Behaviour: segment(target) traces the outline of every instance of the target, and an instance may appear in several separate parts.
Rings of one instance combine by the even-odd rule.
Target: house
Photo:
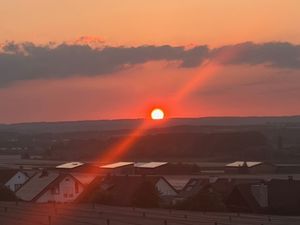
[[[277,168],[275,165],[268,163],[263,162],[245,161],[237,161],[232,163],[226,164],[225,168],[225,172],[227,173],[234,174],[268,174],[275,173]]]
[[[107,164],[100,166],[101,172],[101,173],[105,174],[118,175],[134,174],[134,162],[119,162],[115,163]]]
[[[177,199],[178,201],[186,199],[195,195],[201,190],[208,184],[209,184],[209,179],[203,178],[191,178],[186,184],[182,190],[179,194],[179,195]]]
[[[190,180],[190,176],[180,176],[176,175],[174,176],[170,175],[168,176],[164,176],[164,177],[173,187],[178,193],[181,192],[186,185]]]
[[[189,181],[179,193],[178,198],[177,196],[175,202],[178,202],[192,197],[196,195],[201,191],[211,192],[216,193],[221,197],[224,202],[227,198],[232,192],[235,186],[239,184],[250,183],[258,183],[264,181],[261,179],[257,179],[250,177],[244,177],[234,178],[226,176],[200,176],[202,177],[191,178]]]
[[[85,186],[88,186],[97,176],[97,174],[93,173],[83,173],[73,172],[75,173],[70,173],[70,175],[71,175],[75,178],[82,184]]]
[[[239,184],[235,186],[232,192],[228,197],[226,201],[226,204],[228,208],[232,211],[238,212],[257,213],[261,213],[266,210],[267,205],[266,203],[267,193],[258,190],[262,189],[260,190],[266,190],[266,186],[263,184],[250,184],[244,183],[246,184]]]
[[[222,198],[222,200],[225,200],[229,195],[232,191],[234,187],[234,183],[236,183],[231,179],[223,178],[219,178],[213,182],[211,182],[207,184],[203,187],[203,190],[215,191],[214,192],[219,194]]]
[[[201,191],[212,191],[219,194],[224,200],[230,194],[234,186],[234,184],[231,179],[224,178],[212,177],[215,179],[209,178],[191,178],[180,193],[179,197],[180,196],[184,199],[194,196]]]
[[[92,182],[90,186],[86,189],[80,197],[78,201],[85,202],[85,201],[92,202],[99,202],[113,205],[126,206],[131,206],[133,197],[137,192],[143,183],[146,182],[153,185],[157,190],[160,196],[163,201],[168,201],[172,196],[176,196],[177,194],[176,190],[162,177],[158,176],[148,176],[130,175],[132,176],[124,175],[126,176],[118,175],[114,175],[110,176],[102,177],[100,176]]]
[[[256,213],[262,213],[285,214],[300,214],[300,181],[291,178],[286,180],[274,179],[268,182],[262,183],[251,184],[251,183],[240,184],[236,186],[226,201],[227,206],[233,211],[238,211]]]
[[[17,172],[17,170],[5,169],[0,169],[0,201],[13,201],[17,200],[17,199],[14,194],[6,185],[6,184]]]
[[[298,180],[294,180],[292,176],[288,177],[290,178],[284,180],[280,179],[274,179],[270,181],[267,183],[268,191],[268,205],[269,209],[272,213],[281,214],[295,214],[299,215],[300,213],[300,181]]]
[[[51,202],[71,202],[75,200],[82,192],[84,188],[83,184],[70,174],[62,174],[51,172],[46,171],[42,171],[35,175],[24,184],[21,188],[16,191],[16,196],[22,200],[32,202],[42,203]]]
[[[20,170],[22,171],[17,171],[5,184],[5,186],[9,188],[11,191],[15,192],[17,190],[28,180],[37,172],[33,171],[24,171]]]

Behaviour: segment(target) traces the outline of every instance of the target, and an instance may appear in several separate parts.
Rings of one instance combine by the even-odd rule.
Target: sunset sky
[[[293,115],[300,114],[300,12],[300,0],[253,0],[249,1],[235,0],[154,0],[150,1],[132,0],[44,0],[10,0],[0,2],[0,123],[10,123],[40,121],[86,120],[102,119],[143,118],[151,106],[159,106],[166,108],[168,117],[237,116],[284,115]]]

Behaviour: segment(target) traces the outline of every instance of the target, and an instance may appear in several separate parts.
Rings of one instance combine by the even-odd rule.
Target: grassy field
[[[300,225],[300,217],[259,215],[243,214],[229,213],[195,212],[159,209],[145,209],[118,207],[113,207],[100,205],[84,204],[40,204],[28,203],[0,202],[0,225],[35,225],[39,224],[44,225],[116,225],[201,225]]]

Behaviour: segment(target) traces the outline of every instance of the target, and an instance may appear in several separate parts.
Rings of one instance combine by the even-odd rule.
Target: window
[[[14,186],[15,190],[17,190],[23,185],[21,184],[15,184]]]

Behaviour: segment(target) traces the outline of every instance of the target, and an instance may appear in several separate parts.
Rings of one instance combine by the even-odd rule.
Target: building
[[[225,172],[227,173],[234,174],[268,174],[275,173],[276,171],[276,166],[272,164],[263,162],[245,161],[237,161],[232,163],[226,164],[225,168]]]
[[[11,191],[15,192],[16,191],[28,180],[37,172],[33,171],[17,171],[5,184],[6,188],[7,186]]]
[[[231,211],[235,211],[257,213],[287,214],[299,215],[300,211],[300,181],[290,178],[285,180],[275,179],[268,182],[250,184],[252,183],[244,184],[240,184],[236,186],[226,201],[227,206]]]
[[[131,206],[133,197],[139,190],[144,181],[150,184],[148,185],[153,185],[157,190],[162,200],[166,202],[169,201],[173,197],[177,195],[176,191],[168,181],[164,178],[160,176],[148,176],[130,175],[132,176],[124,175],[126,176],[118,175],[109,176],[103,177],[100,176],[92,182],[79,198],[79,201],[84,202],[100,202],[100,203],[123,206]]]
[[[149,174],[147,175],[153,174],[151,175],[158,174],[162,174],[164,170],[168,163],[166,162],[139,162],[134,164],[135,169],[135,173],[138,174]]]
[[[56,169],[61,170],[65,170],[65,169],[67,170],[80,168],[85,165],[83,164],[85,163],[79,162],[69,162],[61,164],[57,166],[56,165]]]
[[[134,162],[119,162],[115,163],[107,164],[100,166],[100,173],[104,174],[119,175],[123,175],[134,174]]]
[[[266,211],[266,204],[260,205],[259,202],[263,202],[258,199],[268,198],[267,197],[267,193],[265,192],[258,191],[262,188],[261,187],[265,190],[266,190],[265,185],[263,186],[259,186],[262,184],[239,184],[234,187],[234,188],[232,192],[228,197],[226,201],[227,208],[231,210],[230,211],[240,212],[255,213],[261,213],[265,211]]]
[[[267,181],[268,193],[268,207],[270,212],[277,214],[290,214],[299,215],[300,213],[300,181],[298,180],[294,180],[292,176],[288,177],[290,178],[284,180],[280,179],[274,179],[268,182]]]
[[[189,176],[180,176],[176,175],[174,176],[170,175],[168,176],[164,176],[165,179],[171,184],[173,188],[175,188],[178,193],[180,193],[189,181],[190,181],[191,177]]]
[[[43,171],[38,173],[26,182],[21,188],[16,191],[16,196],[22,200],[30,202],[44,203],[51,202],[61,202],[61,203],[74,201],[83,191],[84,185],[74,177],[69,174],[62,174],[51,172]]]
[[[203,178],[191,178],[187,184],[186,182],[186,184],[180,193],[180,197],[183,199],[185,199],[191,197],[195,195],[205,187],[210,182],[209,179]]]

